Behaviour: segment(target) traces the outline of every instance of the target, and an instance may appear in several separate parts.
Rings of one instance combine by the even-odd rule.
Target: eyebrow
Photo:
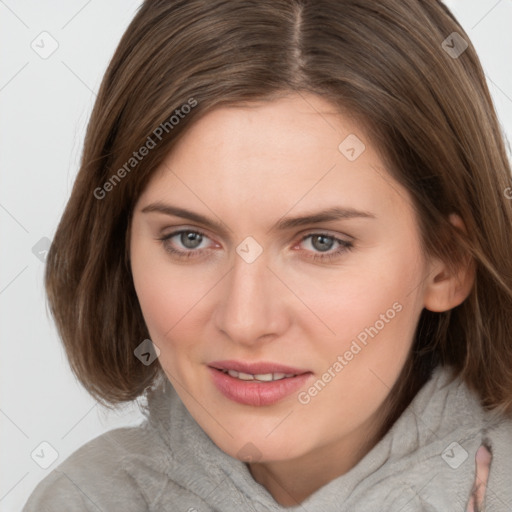
[[[337,207],[333,207],[295,217],[280,218],[268,231],[284,231],[289,229],[306,225],[345,219],[364,218],[376,218],[375,214],[371,212],[357,210],[353,208]],[[176,216],[202,224],[212,229],[222,232],[226,231],[224,223],[212,220],[202,215],[184,208],[177,207],[159,202],[148,205],[141,210],[142,213],[156,212],[172,216]]]

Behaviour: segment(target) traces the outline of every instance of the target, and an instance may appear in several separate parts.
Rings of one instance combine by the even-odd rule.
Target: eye
[[[162,243],[165,250],[179,259],[187,259],[201,256],[207,247],[201,247],[201,246],[205,240],[209,240],[209,237],[200,231],[190,230],[179,230],[159,238]]]
[[[206,241],[211,239],[207,235],[200,231],[187,229],[183,229],[171,233],[159,238],[165,250],[175,258],[187,260],[191,258],[196,258],[203,257],[209,248]],[[341,239],[327,233],[311,233],[302,237],[301,244],[308,239],[310,248],[302,252],[314,254],[306,254],[305,257],[314,261],[326,262],[341,257],[342,254],[353,248],[353,243],[349,241]],[[337,247],[334,251],[330,251],[333,247]]]
[[[316,261],[330,261],[339,257],[344,253],[352,249],[353,249],[353,243],[349,241],[341,239],[326,233],[310,233],[302,238],[301,243],[309,239],[310,241],[307,245],[311,246],[313,251],[320,251],[315,254],[307,255],[305,256]],[[333,246],[337,247],[333,252],[327,252],[334,247]]]

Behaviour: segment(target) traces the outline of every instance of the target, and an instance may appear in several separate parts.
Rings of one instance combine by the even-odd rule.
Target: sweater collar
[[[346,503],[360,492],[364,492],[365,485],[375,485],[382,481],[384,475],[391,474],[408,460],[408,464],[424,456],[442,451],[447,439],[461,439],[465,435],[474,436],[482,426],[483,412],[477,398],[449,368],[440,366],[435,369],[431,378],[420,390],[410,404],[383,438],[350,471],[326,484],[296,507],[281,507],[264,487],[254,480],[246,464],[230,456],[218,448],[192,417],[167,378],[163,376],[157,386],[147,392],[149,422],[164,442],[168,453],[165,466],[167,477],[181,487],[200,497],[215,508],[227,510],[226,502],[233,503],[233,510],[250,504],[253,510],[269,511],[309,512],[338,510],[335,503]],[[439,457],[440,468],[447,464]]]

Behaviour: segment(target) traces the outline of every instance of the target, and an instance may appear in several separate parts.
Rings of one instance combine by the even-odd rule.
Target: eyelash
[[[317,232],[306,234],[301,238],[300,242],[303,242],[307,239],[316,236],[324,236],[340,244],[340,247],[334,252],[322,254],[321,252],[310,256],[305,257],[314,261],[329,262],[339,257],[344,253],[353,249],[353,243],[336,237],[327,233]],[[169,240],[174,237],[183,233],[192,233],[197,234],[205,238],[209,238],[206,234],[196,230],[186,229],[182,229],[158,238],[161,242],[165,251],[171,254],[178,259],[188,260],[188,259],[197,257],[205,250],[193,250],[183,251],[175,249],[169,244]]]

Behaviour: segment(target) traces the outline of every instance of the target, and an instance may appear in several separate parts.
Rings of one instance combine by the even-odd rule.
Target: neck
[[[249,469],[254,479],[267,489],[277,503],[283,506],[296,506],[326,484],[349,471],[374,447],[378,440],[375,436],[379,432],[382,422],[377,419],[382,415],[381,411],[377,411],[377,413],[367,420],[365,424],[336,443],[327,444],[292,460],[274,461],[249,464]]]

